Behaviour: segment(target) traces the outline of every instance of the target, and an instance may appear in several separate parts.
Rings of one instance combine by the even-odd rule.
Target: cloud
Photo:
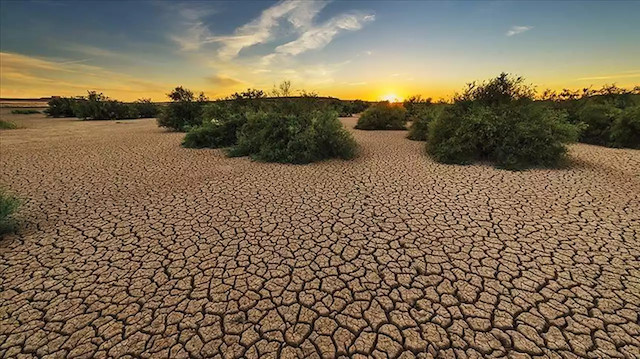
[[[640,77],[640,71],[628,71],[630,72],[626,72],[617,74],[604,75],[587,77],[578,78],[577,80],[581,81],[600,80],[618,79],[621,78],[635,78]]]
[[[233,78],[220,75],[213,75],[215,76],[208,77],[207,80],[211,83],[217,86],[224,87],[229,87],[237,85],[243,84],[243,82],[239,80]]]
[[[0,81],[4,94],[8,88],[14,96],[23,97],[35,97],[55,95],[61,95],[68,96],[85,94],[87,90],[93,90],[118,93],[119,100],[132,100],[143,96],[151,96],[163,93],[170,85],[148,81],[124,74],[110,71],[98,66],[88,65],[81,60],[77,61],[72,60],[58,61],[46,58],[38,58],[11,52],[0,52]]]
[[[375,19],[375,15],[356,12],[351,13],[339,14],[319,25],[314,24],[314,20],[329,2],[327,1],[306,1],[284,0],[264,10],[257,18],[239,27],[231,35],[216,35],[211,32],[202,17],[198,17],[196,12],[183,10],[184,24],[187,28],[179,35],[174,34],[169,37],[179,45],[182,51],[197,51],[207,44],[219,44],[217,53],[220,60],[228,61],[237,57],[243,49],[278,40],[276,35],[289,36],[293,33],[299,35],[296,39],[276,47],[271,54],[262,57],[263,64],[267,64],[278,55],[289,55],[294,56],[309,50],[322,48],[331,42],[336,35],[344,31],[353,31],[361,29],[364,24]]]
[[[213,34],[203,20],[203,16],[197,16],[198,12],[194,11],[182,10],[182,15],[188,28],[180,35],[171,35],[170,38],[179,44],[182,50],[190,51],[200,49],[204,44],[221,43],[218,53],[221,58],[228,60],[237,56],[242,49],[271,40],[275,29],[280,26],[281,21],[285,19],[295,29],[304,29],[319,12],[327,5],[327,1],[299,1],[285,0],[264,10],[259,17],[236,29],[232,35],[220,36]]]
[[[506,35],[510,37],[511,36],[517,35],[533,29],[533,26],[513,26],[507,31]]]
[[[352,31],[359,30],[363,27],[365,23],[373,21],[376,16],[369,14],[356,13],[352,14],[345,14],[339,15],[318,26],[312,26],[302,33],[298,39],[279,46],[275,50],[276,53],[290,55],[296,55],[310,50],[323,48],[332,41],[334,37],[343,31]]]

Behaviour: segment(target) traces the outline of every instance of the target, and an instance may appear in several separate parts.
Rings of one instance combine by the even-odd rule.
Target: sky
[[[614,83],[627,88],[640,84],[640,1],[535,1],[531,2],[485,1],[247,1],[225,2],[201,1],[32,1],[0,0],[0,98],[21,98],[83,95],[89,90],[96,90],[112,98],[129,102],[142,97],[165,102],[167,93],[176,86],[184,86],[213,98],[220,98],[249,87],[268,91],[284,80],[290,80],[294,93],[301,90],[346,99],[377,100],[392,97],[402,99],[415,94],[446,100],[471,81],[488,79],[504,72],[520,75],[540,89],[580,88]]]

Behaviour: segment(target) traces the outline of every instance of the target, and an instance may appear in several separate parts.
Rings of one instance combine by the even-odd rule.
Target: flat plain
[[[354,131],[355,118],[342,119],[362,148],[358,157],[351,161],[332,160],[303,166],[253,162],[246,158],[227,158],[221,150],[192,150],[179,147],[183,135],[159,129],[154,120],[136,120],[83,122],[73,119],[47,119],[40,115],[11,115],[3,108],[1,118],[17,122],[21,129],[0,131],[0,183],[23,199],[20,230],[0,240],[0,357],[104,358],[109,357],[313,357],[359,356],[387,357],[640,358],[640,151],[575,144],[570,147],[571,167],[510,172],[483,165],[460,166],[436,164],[424,154],[423,143],[406,140],[406,131]]]

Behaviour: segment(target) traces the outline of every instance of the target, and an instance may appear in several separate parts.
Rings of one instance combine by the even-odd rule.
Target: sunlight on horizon
[[[383,95],[381,98],[382,101],[388,101],[392,103],[402,102],[403,101],[402,97],[397,95],[393,93],[390,93]]]

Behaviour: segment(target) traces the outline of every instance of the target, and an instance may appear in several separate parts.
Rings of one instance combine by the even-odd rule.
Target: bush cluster
[[[48,108],[44,111],[48,116],[57,117],[75,117],[87,120],[114,120],[125,119],[146,118],[155,117],[159,110],[158,105],[154,104],[150,99],[140,99],[133,103],[125,103],[111,99],[101,93],[93,91],[89,91],[87,97],[60,97],[52,98],[48,103]]]
[[[616,118],[611,128],[609,136],[611,145],[615,147],[623,147],[636,149],[640,149],[640,105],[637,106],[629,107],[621,111]]]
[[[278,162],[300,164],[313,162],[331,158],[351,159],[355,156],[357,145],[349,133],[344,129],[335,112],[323,110],[291,112],[274,110],[248,113],[247,120],[238,133],[237,143],[230,151],[230,156],[250,156],[254,159],[267,162]]]
[[[430,124],[427,142],[427,151],[435,160],[446,163],[468,164],[475,161],[486,160],[494,163],[499,167],[516,170],[537,166],[556,166],[564,159],[567,150],[565,144],[577,140],[581,127],[569,123],[564,112],[556,110],[544,104],[534,102],[534,92],[531,86],[525,85],[522,78],[514,78],[504,73],[496,78],[481,84],[471,83],[463,93],[455,97],[453,105],[448,107]]]
[[[193,127],[198,126],[202,123],[202,110],[208,99],[202,93],[196,98],[193,92],[180,86],[171,91],[168,95],[171,101],[168,105],[164,107],[157,118],[157,122],[160,127],[165,127],[175,131],[187,131]]]
[[[189,148],[218,148],[229,147],[233,145],[237,142],[237,131],[247,122],[246,113],[250,107],[242,104],[237,101],[232,101],[221,103],[212,103],[205,106],[202,112],[202,124],[191,128],[187,133],[183,141],[183,146]]]
[[[77,99],[78,98],[64,97],[55,97],[48,101],[48,108],[44,112],[49,116],[58,118],[59,117],[75,117],[75,113],[74,109]]]
[[[183,146],[193,148],[215,148],[230,147],[228,152],[230,156],[247,156],[260,161],[302,164],[330,158],[350,158],[354,156],[356,149],[355,141],[342,125],[329,102],[310,97],[304,98],[281,98],[276,101],[269,99],[259,100],[242,98],[211,103],[206,105],[201,112],[202,124],[191,128],[187,133],[183,141]]]
[[[5,190],[0,189],[0,235],[6,233],[13,231],[15,228],[15,222],[13,216],[14,212],[19,208],[20,202],[17,198],[9,194]]]
[[[549,90],[545,91],[542,96],[542,100],[548,103],[555,108],[566,112],[571,123],[583,125],[584,129],[579,138],[579,142],[611,147],[623,147],[638,148],[640,144],[640,132],[636,124],[640,121],[639,113],[640,101],[640,88],[636,87],[632,90],[621,89],[614,85],[606,85],[597,91],[587,87],[581,91],[571,91],[566,89],[558,94]]]
[[[371,106],[362,113],[355,127],[356,129],[367,130],[404,130],[407,121],[406,110],[401,104],[394,104],[384,101]]]
[[[34,114],[38,114],[42,113],[38,110],[30,109],[15,109],[11,111],[11,114],[20,114],[25,115]]]

